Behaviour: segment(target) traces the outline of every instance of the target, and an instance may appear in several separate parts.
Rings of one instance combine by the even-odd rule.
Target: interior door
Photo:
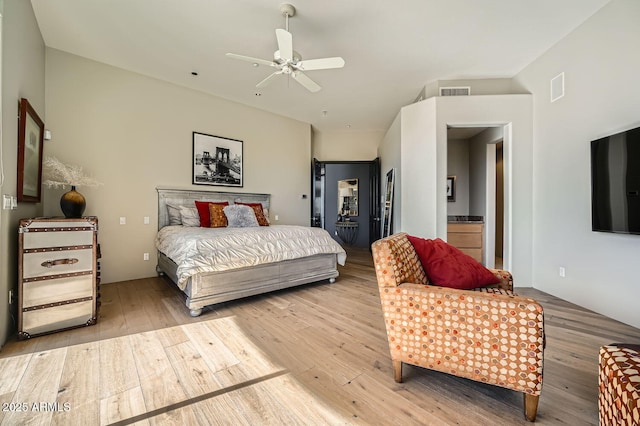
[[[314,158],[312,165],[312,178],[311,182],[312,186],[311,209],[311,221],[310,226],[324,228],[324,187],[325,167],[323,163]]]
[[[381,199],[380,176],[380,159],[377,158],[371,162],[369,167],[370,193],[370,206],[369,213],[370,211],[369,226],[369,240],[370,245],[376,240],[380,239],[381,223]]]

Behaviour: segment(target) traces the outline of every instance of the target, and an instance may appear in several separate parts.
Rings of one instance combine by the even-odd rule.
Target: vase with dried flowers
[[[86,206],[86,201],[83,195],[76,191],[76,186],[97,186],[102,184],[92,177],[85,174],[82,167],[76,165],[63,163],[55,157],[46,157],[43,162],[45,179],[44,185],[55,188],[60,187],[64,188],[70,186],[71,190],[62,195],[60,202],[60,206],[66,218],[78,218],[82,216]]]

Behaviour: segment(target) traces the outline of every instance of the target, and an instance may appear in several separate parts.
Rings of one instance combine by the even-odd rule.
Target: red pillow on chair
[[[499,279],[490,271],[470,256],[451,245],[440,239],[431,240],[408,236],[418,255],[430,283],[440,286],[461,289],[471,289],[497,283]]]

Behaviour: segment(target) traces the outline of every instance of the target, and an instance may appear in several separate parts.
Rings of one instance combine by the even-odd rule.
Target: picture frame
[[[42,171],[43,153],[44,129],[44,123],[26,98],[21,98],[19,105],[18,141],[17,188],[17,198],[18,202],[28,202],[37,203],[41,202]]]
[[[382,238],[392,235],[393,231],[393,224],[392,219],[393,209],[394,187],[394,180],[395,170],[393,167],[386,175],[386,182],[383,206],[382,236]]]
[[[192,183],[198,185],[226,186],[235,187],[243,187],[243,141],[196,132],[194,130],[193,135],[192,178]]]
[[[447,179],[447,201],[450,202],[455,202],[456,195],[456,191],[455,184],[456,176],[448,176]]]

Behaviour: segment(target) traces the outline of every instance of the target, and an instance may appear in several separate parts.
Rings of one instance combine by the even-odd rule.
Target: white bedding
[[[266,226],[243,228],[213,228],[174,226],[165,226],[158,233],[156,239],[156,248],[177,264],[178,286],[183,290],[190,276],[203,272],[222,271],[299,258],[325,253],[335,253],[339,264],[344,265],[346,258],[345,250],[322,228],[285,225]]]

